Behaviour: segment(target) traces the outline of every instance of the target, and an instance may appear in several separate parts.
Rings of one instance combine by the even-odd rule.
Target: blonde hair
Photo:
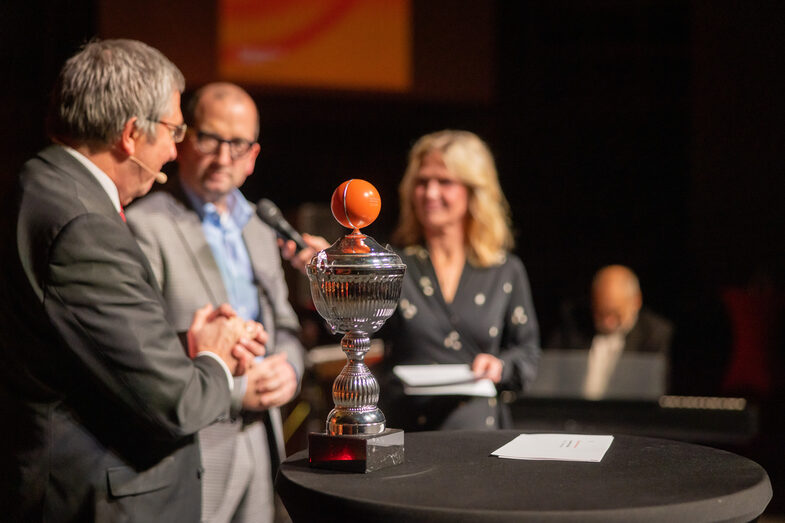
[[[423,228],[415,216],[413,194],[419,170],[424,159],[430,152],[439,151],[447,168],[468,190],[468,214],[466,222],[466,236],[467,258],[474,266],[485,267],[501,263],[513,245],[509,205],[501,189],[494,160],[488,146],[476,135],[467,131],[444,130],[423,136],[415,143],[410,152],[408,165],[399,187],[400,207],[399,221],[393,236],[395,242],[404,247],[418,244],[423,241]]]

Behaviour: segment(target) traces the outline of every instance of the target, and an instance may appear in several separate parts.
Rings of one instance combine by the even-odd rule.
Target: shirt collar
[[[70,146],[62,145],[63,149],[83,165],[93,176],[101,186],[109,197],[116,211],[119,213],[122,207],[119,198],[119,193],[113,180],[103,171],[85,156]]]
[[[239,190],[236,187],[227,197],[227,204],[228,216],[238,228],[242,229],[248,222],[253,214],[253,210],[250,205]],[[206,217],[220,220],[216,207],[213,203],[205,201],[185,184],[181,182],[183,190],[190,202],[192,206],[199,216],[200,220],[204,221]]]

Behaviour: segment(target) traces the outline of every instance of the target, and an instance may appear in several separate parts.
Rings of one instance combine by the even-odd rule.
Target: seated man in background
[[[642,306],[642,296],[637,276],[629,268],[619,265],[611,265],[598,270],[592,281],[590,307],[582,307],[572,303],[563,306],[560,328],[548,339],[547,347],[565,349],[589,349],[588,367],[583,387],[583,396],[588,399],[599,399],[603,397],[623,350],[663,354],[667,359],[673,333],[672,323]]]
[[[167,305],[167,313],[176,328],[184,331],[193,312],[202,302],[217,303],[228,301],[242,318],[261,322],[268,334],[267,355],[248,370],[247,377],[236,382],[233,397],[233,414],[244,413],[200,431],[204,475],[202,509],[202,522],[272,522],[274,511],[272,480],[279,462],[285,455],[280,407],[294,398],[304,369],[298,319],[289,303],[275,231],[261,221],[238,188],[252,175],[260,147],[258,143],[259,123],[257,107],[249,94],[235,84],[211,83],[198,90],[183,110],[189,133],[179,146],[178,176],[158,192],[146,197],[127,210],[128,223],[152,266]]]

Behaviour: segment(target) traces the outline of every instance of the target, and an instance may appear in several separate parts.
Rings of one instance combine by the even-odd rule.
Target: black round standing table
[[[281,464],[275,485],[294,522],[344,521],[349,522],[518,522],[522,521],[613,522],[744,522],[753,520],[762,513],[772,496],[771,485],[766,471],[753,461],[731,453],[707,447],[669,440],[617,435],[601,462],[534,461],[497,458],[489,454],[517,436],[519,431],[457,431],[405,433],[405,463],[366,474],[339,472],[308,467],[307,450],[296,453]]]

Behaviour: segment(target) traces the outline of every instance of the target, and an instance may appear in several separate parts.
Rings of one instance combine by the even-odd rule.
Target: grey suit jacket
[[[24,165],[15,191],[3,207],[0,233],[2,282],[0,286],[0,413],[7,427],[0,434],[0,512],[7,521],[199,521],[200,461],[194,433],[229,413],[230,394],[223,368],[211,358],[188,359],[176,332],[166,320],[162,297],[149,263],[94,176],[60,146],[50,146]]]
[[[153,193],[133,204],[127,211],[128,222],[142,249],[147,256],[162,290],[167,306],[167,315],[178,330],[186,330],[196,309],[206,303],[217,305],[228,302],[228,296],[217,265],[205,237],[199,216],[191,207],[178,181],[174,179],[166,186],[166,190]],[[243,237],[248,251],[258,288],[263,317],[262,322],[270,337],[266,347],[268,353],[285,352],[299,379],[303,371],[303,350],[298,338],[299,321],[288,300],[288,294],[275,233],[254,214],[243,230]],[[279,460],[285,457],[280,409],[275,408],[266,411],[268,436],[272,454],[272,466],[273,472]],[[240,395],[234,398],[234,407],[239,409]]]

